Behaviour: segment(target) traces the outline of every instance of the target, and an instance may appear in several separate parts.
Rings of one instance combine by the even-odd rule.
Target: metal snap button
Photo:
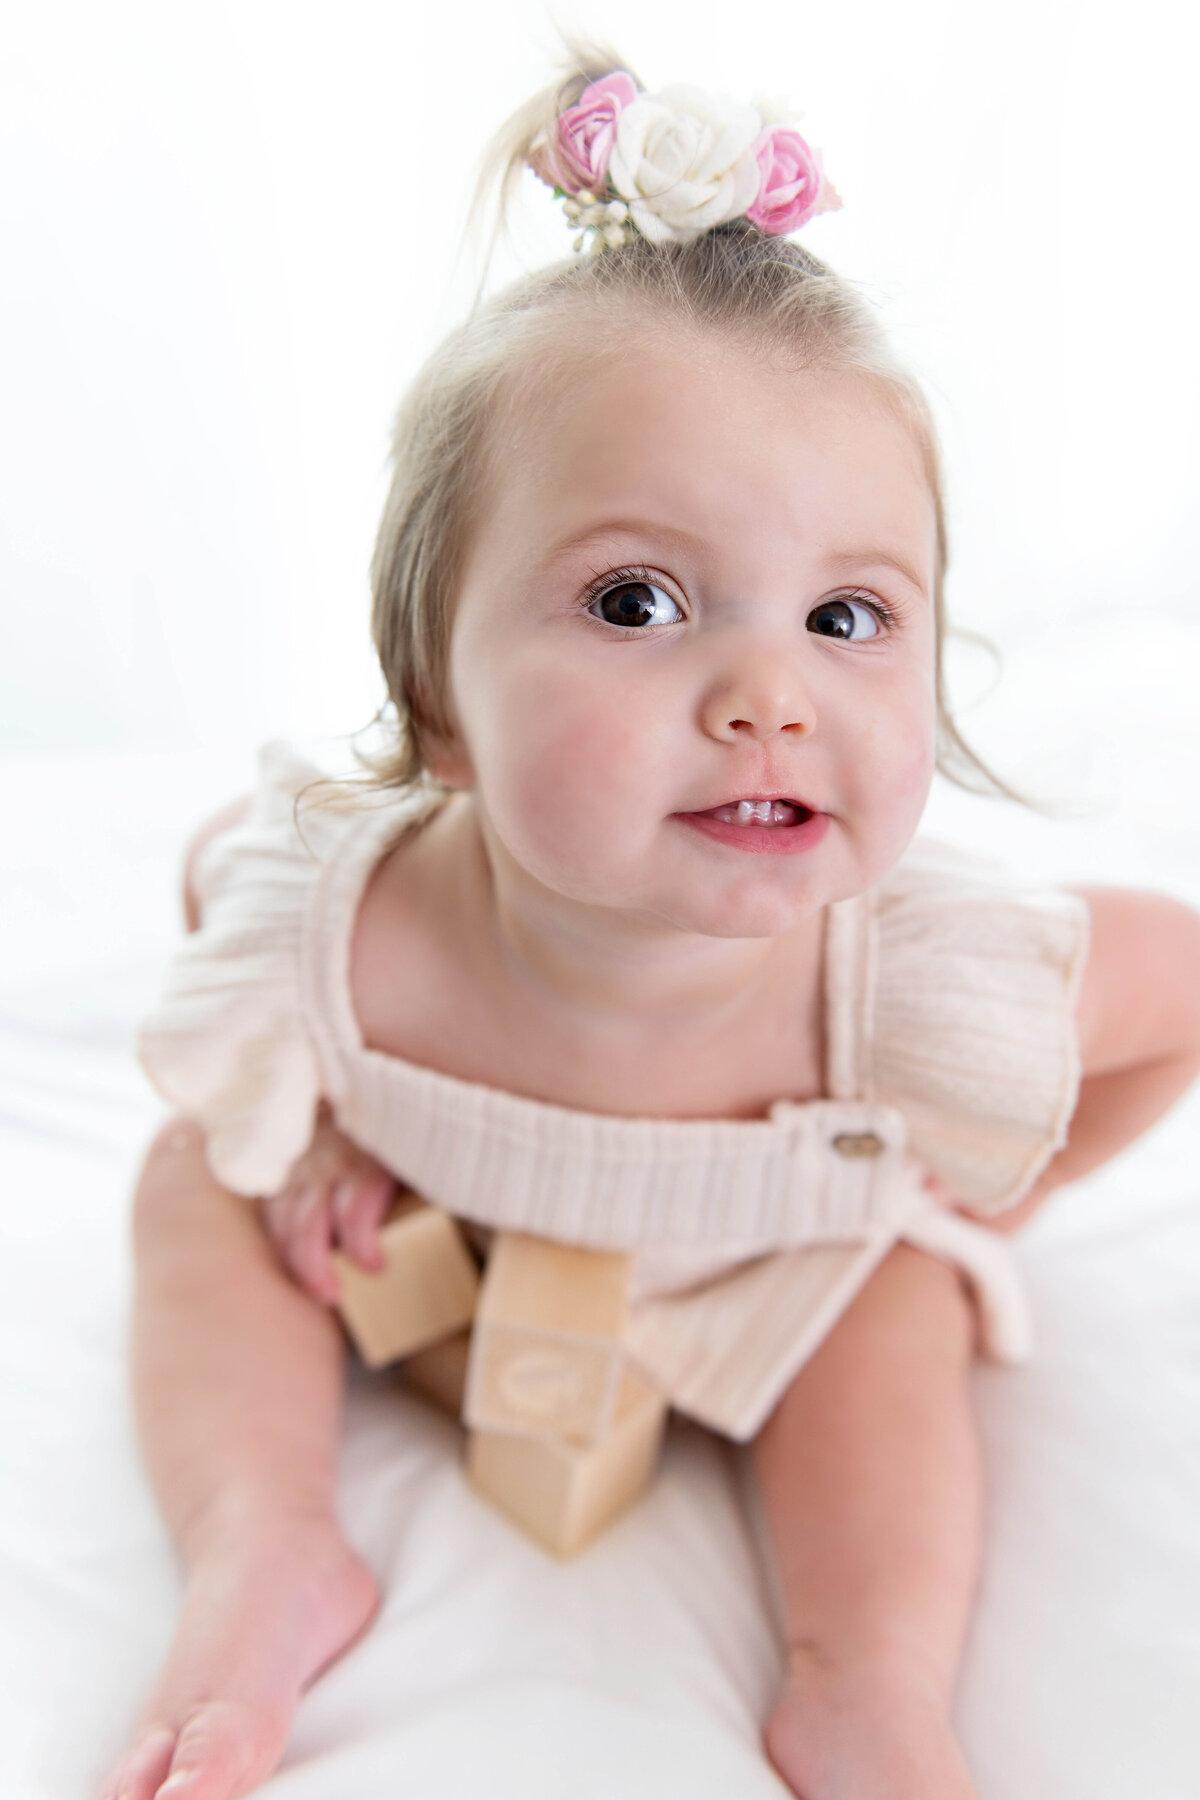
[[[881,1154],[885,1147],[882,1139],[872,1131],[863,1133],[845,1133],[837,1135],[833,1140],[833,1148],[841,1155],[854,1158],[873,1158]]]

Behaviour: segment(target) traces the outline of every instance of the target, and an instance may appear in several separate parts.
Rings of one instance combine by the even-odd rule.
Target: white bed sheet
[[[0,1459],[0,1792],[6,1800],[84,1800],[122,1740],[168,1638],[179,1577],[138,1461],[125,1378],[128,1196],[138,1156],[160,1110],[129,1058],[132,1023],[153,992],[176,927],[172,903],[179,845],[190,823],[244,784],[247,764],[231,756],[67,758],[0,764],[0,794],[10,826],[0,857],[0,900],[8,926],[0,952]],[[386,1605],[370,1633],[305,1696],[281,1770],[262,1791],[275,1800],[467,1800],[781,1796],[757,1746],[779,1670],[778,1640],[743,1455],[682,1424],[672,1427],[661,1477],[648,1501],[577,1561],[560,1567],[524,1541],[465,1488],[453,1426],[383,1378],[358,1375],[349,1394],[342,1461],[345,1527],[386,1587]],[[1200,1792],[1200,1188],[1194,1161],[1200,1110],[1190,1102],[1133,1152],[1061,1198],[1017,1247],[1032,1288],[1039,1338],[1035,1362],[1019,1372],[977,1367],[974,1376],[986,1456],[990,1532],[957,1708],[984,1800],[1191,1800]]]

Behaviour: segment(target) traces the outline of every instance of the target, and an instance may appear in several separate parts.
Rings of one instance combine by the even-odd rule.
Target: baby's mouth
[[[812,816],[811,810],[801,803],[789,800],[756,800],[742,799],[702,811],[698,816],[712,818],[731,825],[787,827],[801,824]]]

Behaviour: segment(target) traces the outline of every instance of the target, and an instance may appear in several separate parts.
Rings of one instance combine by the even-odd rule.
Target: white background
[[[247,785],[263,738],[352,733],[380,698],[368,646],[366,569],[382,494],[389,421],[403,385],[471,296],[474,266],[456,258],[477,156],[491,130],[549,74],[554,27],[540,2],[427,5],[10,1],[0,23],[0,1318],[0,1680],[7,1702],[0,1789],[14,1800],[84,1800],[125,1737],[172,1628],[178,1575],[137,1456],[126,1371],[129,1189],[159,1107],[131,1059],[134,1021],[153,1002],[178,931],[178,850],[203,812]],[[1183,5],[1040,0],[700,4],[618,0],[561,16],[605,35],[651,87],[675,80],[792,99],[846,203],[804,238],[867,289],[933,393],[950,464],[953,612],[1000,645],[1003,679],[974,651],[955,663],[967,731],[1005,773],[1064,806],[1042,815],[937,790],[929,826],[1030,873],[1152,883],[1200,901],[1200,610],[1197,606],[1196,58]],[[764,1781],[756,1733],[778,1670],[734,1500],[711,1440],[677,1438],[652,1500],[571,1576],[571,1593],[463,1489],[444,1426],[395,1430],[390,1398],[358,1393],[348,1415],[343,1489],[348,1529],[390,1592],[386,1619],[305,1699],[279,1797],[559,1795],[586,1765],[604,1793],[750,1794]],[[1017,1246],[1037,1312],[1039,1353],[1026,1371],[975,1370],[989,1481],[989,1547],[957,1713],[987,1800],[1182,1800],[1196,1792],[1197,1094],[1134,1150],[1054,1200]],[[562,220],[531,180],[519,254],[536,262],[565,252]],[[567,1644],[562,1620],[609,1620]]]
[[[388,423],[405,381],[467,302],[477,267],[459,248],[477,156],[492,129],[547,75],[556,33],[542,3],[466,4],[42,3],[8,17],[0,63],[0,605],[0,747],[21,761],[88,751],[119,780],[121,752],[223,750],[232,769],[261,738],[357,730],[380,698],[367,638],[366,567],[384,484]],[[741,95],[777,94],[795,103],[846,204],[804,234],[814,249],[866,286],[934,395],[950,465],[953,614],[1000,645],[1006,669],[998,688],[978,651],[956,664],[966,729],[1008,774],[1088,815],[1087,830],[975,802],[936,801],[933,825],[1069,872],[1138,876],[1192,892],[1194,696],[1200,676],[1195,506],[1199,401],[1193,54],[1183,5],[1025,0],[1001,7],[938,1],[668,6],[665,0],[616,0],[556,15],[607,38],[650,87],[683,78]],[[568,244],[557,210],[530,176],[520,256],[541,262]]]

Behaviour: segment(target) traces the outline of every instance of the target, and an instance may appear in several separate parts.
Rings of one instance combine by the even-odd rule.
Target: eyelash
[[[599,598],[611,589],[630,583],[639,583],[660,587],[664,592],[671,593],[662,578],[644,566],[638,565],[609,570],[596,575],[583,594],[580,604],[584,613]],[[663,627],[625,627],[606,625],[606,629],[626,632],[630,635],[646,635]]]
[[[595,576],[581,597],[580,608],[585,612],[599,598],[611,589],[634,582],[661,587],[664,592],[670,593],[662,578],[641,564],[606,571]],[[857,588],[836,593],[827,598],[855,600],[875,613],[885,630],[892,631],[903,621],[903,609],[886,603],[873,594]],[[610,631],[619,631],[628,636],[645,636],[671,627],[664,626],[620,627],[598,620]]]
[[[899,606],[886,603],[873,593],[858,588],[839,592],[828,597],[832,599],[855,600],[876,614],[885,629],[892,630],[903,621],[904,613]]]

